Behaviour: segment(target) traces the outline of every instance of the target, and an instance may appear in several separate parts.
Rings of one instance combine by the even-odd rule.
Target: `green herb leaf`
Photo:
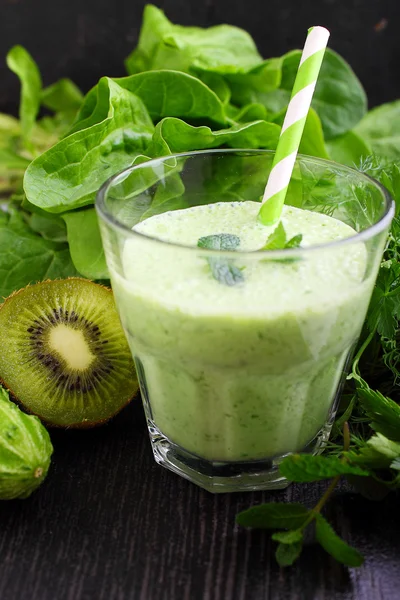
[[[362,386],[358,387],[357,392],[363,408],[366,412],[371,421],[370,426],[376,431],[393,441],[400,442],[400,406],[392,400],[384,396],[378,391],[371,390],[364,381]]]
[[[338,457],[332,456],[319,456],[294,454],[285,458],[279,466],[280,473],[289,480],[295,482],[308,482],[328,479],[340,475],[352,474],[362,476],[368,476],[369,472],[357,466],[342,462]]]
[[[296,561],[300,554],[302,549],[302,542],[297,542],[292,544],[280,543],[278,546],[275,555],[278,564],[282,567],[290,566]]]
[[[298,503],[272,503],[256,505],[236,515],[236,523],[242,526],[257,529],[275,529],[286,528],[288,529],[299,528],[304,524],[310,513],[306,507]]]
[[[300,247],[301,241],[302,243],[303,236],[302,234],[298,234],[294,236],[289,240],[287,241],[284,247],[285,248],[289,249],[290,248],[296,248]]]
[[[280,221],[274,230],[270,235],[267,240],[265,245],[260,250],[269,250],[284,249],[287,239],[286,232],[283,225],[281,221]]]
[[[228,259],[220,259],[210,257],[207,260],[213,276],[216,280],[225,285],[233,286],[244,281],[244,277],[242,271],[237,267]],[[229,234],[222,233],[201,237],[198,241],[198,247],[216,250],[236,250],[240,244],[240,239],[238,236]]]
[[[40,106],[41,82],[41,78],[39,70],[35,62],[29,53],[22,47],[22,46],[16,45],[7,54],[6,60],[8,67],[19,77],[21,84],[21,96],[19,116],[20,116],[22,131],[25,140],[29,139]]]
[[[299,247],[303,238],[302,234],[298,234],[287,241],[287,234],[281,221],[279,223],[272,233],[268,238],[266,244],[260,250],[267,250],[286,249],[295,248]]]
[[[224,233],[219,234],[215,234],[206,236],[199,238],[197,245],[201,248],[205,248],[215,250],[235,250],[239,247],[240,243],[240,238],[236,235]]]
[[[336,534],[331,526],[322,515],[318,514],[316,516],[316,538],[320,545],[339,562],[350,567],[358,567],[362,565],[364,561],[363,556],[355,549],[350,546]]]
[[[281,532],[277,532],[271,535],[271,538],[275,541],[280,542],[284,544],[291,544],[301,542],[303,541],[303,533],[298,528],[293,530],[285,531]]]

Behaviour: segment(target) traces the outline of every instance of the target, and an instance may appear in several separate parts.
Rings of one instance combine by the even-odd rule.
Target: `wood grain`
[[[153,460],[140,404],[135,402],[105,428],[89,431],[55,431],[52,436],[55,447],[53,463],[47,481],[29,500],[0,503],[0,600],[335,600],[393,600],[399,596],[400,516],[398,496],[394,495],[379,503],[371,503],[341,488],[330,508],[329,518],[339,533],[366,555],[366,565],[360,569],[345,570],[317,547],[309,545],[297,565],[288,570],[279,569],[273,558],[274,546],[263,532],[249,532],[234,525],[234,517],[237,512],[253,504],[270,500],[300,501],[312,506],[325,485],[292,486],[283,492],[211,495],[156,465]]]

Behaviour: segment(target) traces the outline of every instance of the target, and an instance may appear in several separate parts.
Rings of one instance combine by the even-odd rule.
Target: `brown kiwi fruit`
[[[88,280],[77,278],[70,278],[65,280],[47,281],[29,286],[11,295],[0,307],[0,379],[26,410],[36,415],[48,424],[64,427],[91,427],[105,422],[122,409],[139,390],[131,353],[119,320],[111,290]]]

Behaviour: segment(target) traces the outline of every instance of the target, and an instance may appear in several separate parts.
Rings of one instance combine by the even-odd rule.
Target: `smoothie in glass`
[[[112,273],[113,287],[122,322],[137,364],[143,391],[149,402],[151,418],[157,429],[171,441],[190,453],[210,461],[244,461],[271,458],[302,449],[325,427],[348,354],[358,335],[367,309],[372,281],[363,282],[366,265],[366,254],[363,242],[334,252],[323,250],[309,259],[263,260],[248,262],[241,253],[259,250],[275,228],[262,225],[257,218],[259,204],[255,202],[224,202],[169,212],[150,218],[135,226],[134,231],[172,244],[157,244],[141,236],[126,241],[122,256],[125,280]],[[322,244],[356,235],[351,227],[328,216],[292,207],[284,207],[282,223],[289,238],[302,233],[301,247]],[[216,258],[222,265],[233,264],[242,276],[236,283],[218,280],[213,273],[209,258],[192,252],[201,237],[221,233],[236,235],[240,240],[236,259]]]
[[[110,179],[98,193],[97,205],[104,248],[119,314],[136,363],[153,453],[158,463],[212,492],[222,492],[282,488],[288,483],[279,472],[279,463],[289,452],[319,452],[329,436],[344,373],[363,324],[393,213],[393,204],[385,189],[372,179],[352,169],[331,162],[302,156],[298,156],[279,225],[269,227],[259,222],[260,203],[275,155],[271,151],[226,149],[167,156],[134,166]]]

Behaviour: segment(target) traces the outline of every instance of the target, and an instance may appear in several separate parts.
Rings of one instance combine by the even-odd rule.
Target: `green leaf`
[[[286,246],[287,237],[286,232],[282,223],[283,222],[279,222],[277,226],[268,238],[265,245],[260,250],[269,250],[282,249]]]
[[[313,98],[312,105],[321,120],[325,139],[329,140],[343,134],[352,129],[362,119],[367,109],[367,99],[362,85],[347,62],[332,50],[327,49],[324,58]],[[282,79],[281,87],[289,95],[293,87],[301,56],[301,51],[295,50],[283,56]]]
[[[281,567],[290,566],[295,562],[299,556],[301,552],[302,548],[302,542],[299,542],[290,544],[281,543],[279,544],[276,551],[275,556],[278,563]]]
[[[37,210],[28,217],[28,223],[30,227],[35,233],[39,233],[44,238],[56,242],[67,242],[67,233],[65,224],[61,217],[41,211],[35,207]]]
[[[302,234],[298,234],[289,239],[285,245],[285,248],[289,249],[292,248],[296,248],[300,247],[301,241],[302,243],[303,236]]]
[[[227,25],[214,26],[207,29],[196,27],[188,27],[172,24],[160,9],[152,5],[146,5],[144,12],[142,26],[137,47],[128,57],[125,62],[128,73],[137,73],[143,71],[159,69],[175,69],[187,72],[192,69],[199,69],[218,73],[237,72],[245,71],[263,62],[250,35],[244,30]]]
[[[390,465],[390,469],[391,468],[395,470],[399,470],[400,472],[400,454],[398,457],[394,459]]]
[[[222,233],[220,234],[215,234],[206,236],[199,238],[197,245],[201,248],[216,250],[235,250],[239,247],[240,243],[240,239],[237,235],[231,234]]]
[[[355,132],[364,139],[366,143],[370,145],[374,153],[390,160],[396,161],[400,161],[400,99],[391,103],[384,104],[371,110],[355,128]]]
[[[337,456],[319,456],[294,454],[287,457],[280,463],[279,468],[281,474],[289,480],[295,482],[309,482],[327,479],[340,475],[352,474],[362,476],[368,476],[369,472],[357,466],[342,462]]]
[[[91,279],[109,279],[109,275],[105,259],[96,211],[93,207],[89,209],[62,214],[62,216],[67,225],[68,241],[72,260],[77,270],[83,275]]]
[[[261,121],[238,124],[226,129],[214,131],[208,126],[193,127],[182,120],[175,118],[165,118],[156,126],[152,141],[147,151],[153,157],[165,155],[171,153],[191,151],[226,146],[236,148],[262,148],[275,149],[279,138],[280,129],[278,125]]]
[[[336,534],[330,524],[320,514],[316,514],[316,539],[325,550],[339,562],[350,567],[358,567],[362,565],[364,561],[363,556],[355,549],[350,546]]]
[[[351,166],[356,166],[360,163],[362,159],[371,154],[372,151],[369,145],[354,131],[348,131],[348,132],[340,136],[333,138],[327,142],[327,147],[330,158],[337,162]]]
[[[362,406],[371,421],[370,426],[376,431],[380,433],[384,436],[396,442],[400,442],[400,406],[392,400],[386,397],[378,391],[373,390],[365,383],[356,389]]]
[[[67,244],[62,244],[51,242],[32,232],[19,213],[14,213],[5,219],[0,220],[0,297],[6,297],[11,293],[29,284],[47,279],[62,278],[79,275],[72,263]]]
[[[233,264],[231,260],[208,257],[207,261],[213,276],[217,281],[225,285],[232,286],[244,281],[244,277],[242,271]],[[238,236],[224,233],[201,237],[198,241],[197,247],[215,250],[234,250],[238,248],[240,244],[240,239]]]
[[[149,144],[153,131],[153,126],[149,116],[141,100],[130,92],[122,88],[110,79],[104,77],[99,84],[108,96],[108,114],[102,121],[68,136],[59,142],[32,162],[25,173],[24,186],[27,197],[31,203],[51,212],[63,212],[93,203],[95,195],[102,184],[111,176],[130,166]],[[100,94],[102,103],[104,94]]]
[[[142,100],[153,120],[158,120],[164,117],[178,117],[184,119],[201,119],[225,125],[227,120],[225,115],[224,106],[218,96],[199,79],[186,73],[170,70],[151,71],[113,80],[118,85],[136,95]]]
[[[83,95],[77,86],[69,79],[63,78],[41,91],[41,103],[48,108],[56,112],[76,112],[81,106],[83,99]]]
[[[303,535],[302,531],[298,529],[293,529],[295,530],[283,531],[277,532],[271,535],[271,538],[275,541],[281,542],[283,544],[292,544],[304,541],[303,540]]]
[[[270,502],[272,503],[256,505],[236,515],[236,523],[244,527],[259,529],[276,529],[285,528],[290,529],[299,528],[304,524],[310,513],[306,507],[298,503],[280,503]]]
[[[41,78],[39,70],[35,62],[29,53],[22,47],[22,46],[16,45],[7,54],[6,60],[8,67],[19,77],[21,84],[21,95],[19,115],[21,120],[22,132],[25,140],[28,140],[30,135],[38,113],[40,105],[41,84]]]

